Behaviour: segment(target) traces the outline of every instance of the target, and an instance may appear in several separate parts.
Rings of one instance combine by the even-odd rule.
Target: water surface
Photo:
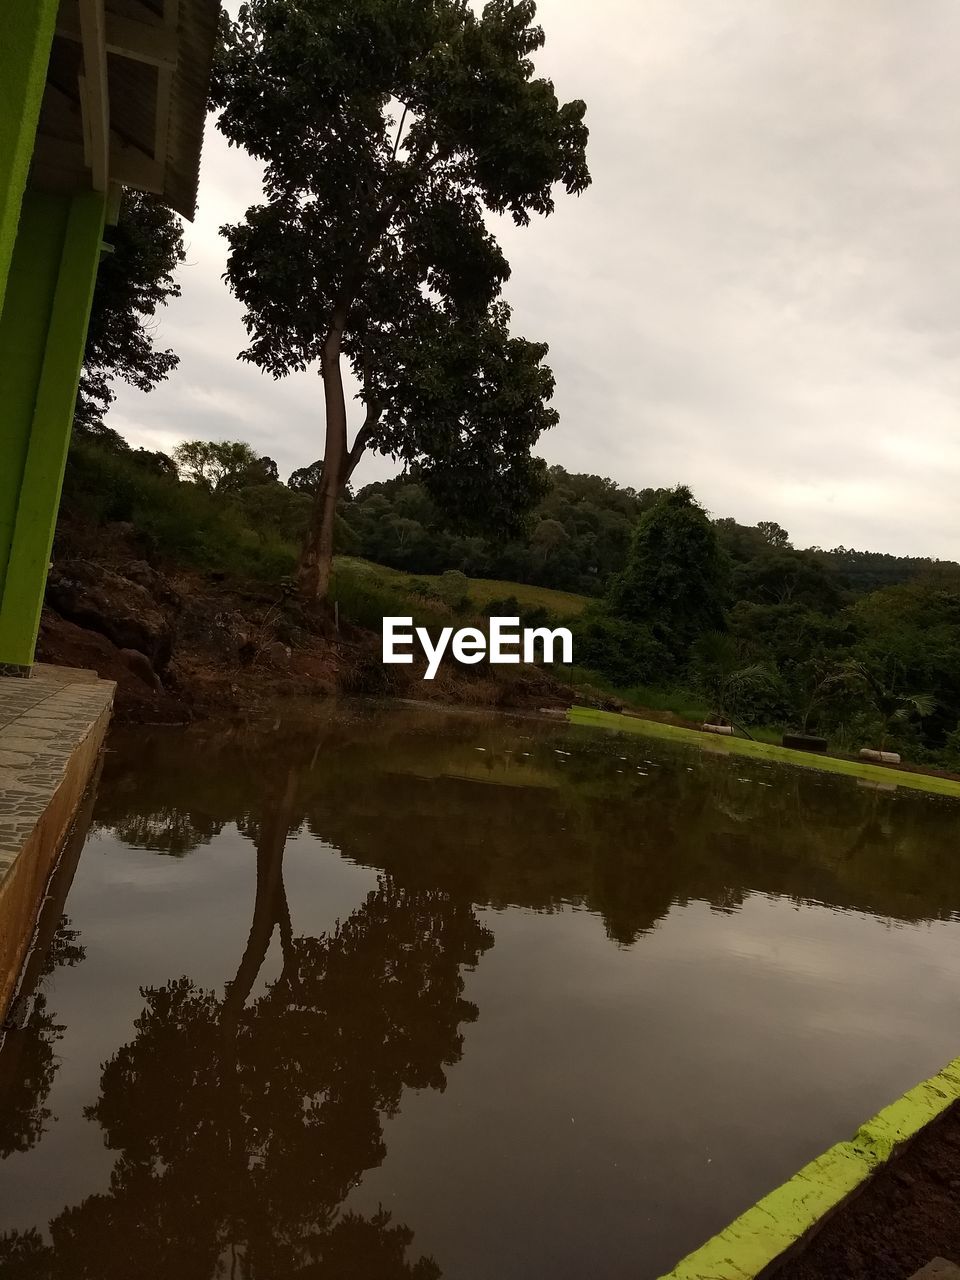
[[[917,1080],[937,1071],[960,1047],[959,802],[652,740],[538,722],[405,709],[351,708],[253,726],[114,732],[95,801],[60,870],[0,1064],[0,1275],[3,1279],[316,1280],[648,1280]]]

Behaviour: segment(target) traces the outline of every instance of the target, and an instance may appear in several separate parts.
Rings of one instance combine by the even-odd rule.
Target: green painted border
[[[834,773],[932,793],[960,798],[960,782],[945,778],[889,768],[825,755],[813,754],[762,742],[687,729],[679,726],[574,705],[568,712],[568,721],[575,725],[608,729],[650,737],[672,740],[706,748],[715,753],[762,758],[829,773]]]
[[[852,1140],[839,1143],[805,1167],[681,1262],[663,1280],[753,1280],[779,1261],[868,1180],[901,1147],[960,1098],[960,1057],[938,1074],[916,1086],[860,1128]]]

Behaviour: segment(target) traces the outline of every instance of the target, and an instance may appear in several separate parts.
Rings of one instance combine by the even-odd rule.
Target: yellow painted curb
[[[864,1185],[871,1175],[891,1158],[895,1151],[960,1098],[960,1057],[935,1076],[917,1085],[861,1127],[851,1141],[839,1143],[805,1167],[694,1252],[686,1256],[663,1280],[754,1280],[816,1228],[822,1220]]]
[[[960,782],[940,777],[898,770],[825,755],[813,754],[762,742],[702,732],[664,723],[574,705],[568,712],[568,721],[575,725],[603,728],[650,737],[677,741],[705,748],[714,753],[762,758],[828,773],[834,773],[927,792],[960,798]]]

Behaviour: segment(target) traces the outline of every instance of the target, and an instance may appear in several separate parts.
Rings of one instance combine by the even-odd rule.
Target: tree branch
[[[343,472],[343,483],[346,484],[350,479],[369,443],[373,435],[380,418],[381,408],[376,403],[368,405],[366,417],[358,432],[353,444],[345,458]]]
[[[381,237],[387,234],[392,219],[403,199],[411,180],[426,177],[438,163],[450,158],[452,147],[440,147],[429,157],[424,156],[415,164],[412,158],[404,168],[404,179],[390,198],[386,200],[366,235],[362,237],[352,258],[351,264],[345,272],[337,304],[343,307],[345,313],[351,309],[360,282]]]
[[[396,160],[398,150],[402,135],[404,125],[408,110],[407,104],[404,104],[403,113],[402,113],[392,153],[392,159]]]

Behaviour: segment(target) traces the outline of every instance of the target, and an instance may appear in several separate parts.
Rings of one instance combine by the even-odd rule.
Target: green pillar
[[[20,214],[21,204],[34,145],[58,7],[58,0],[18,0],[15,4],[4,7],[2,35],[0,39],[0,307],[3,300]]]
[[[26,191],[0,318],[0,672],[28,674],[32,663],[56,519],[104,225],[106,197],[93,192],[67,196]]]

